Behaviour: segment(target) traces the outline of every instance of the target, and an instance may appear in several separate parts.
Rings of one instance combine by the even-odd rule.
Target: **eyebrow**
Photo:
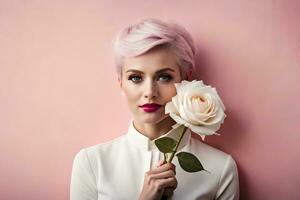
[[[162,69],[161,69],[155,72],[157,73],[155,74],[167,71],[171,71],[175,72],[175,70],[171,68],[164,68]],[[131,72],[135,72],[145,74],[143,72],[135,69],[130,69],[126,71],[126,73]]]

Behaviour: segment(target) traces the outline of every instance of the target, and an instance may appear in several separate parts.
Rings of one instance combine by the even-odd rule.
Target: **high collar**
[[[145,151],[157,151],[158,149],[155,144],[154,141],[159,138],[164,137],[169,137],[174,139],[178,141],[183,130],[183,127],[176,124],[172,126],[172,129],[163,135],[153,140],[151,140],[146,136],[139,132],[135,127],[133,123],[133,119],[131,119],[130,122],[128,130],[128,137],[131,142],[139,148]],[[183,137],[178,147],[177,151],[184,147],[189,141],[191,137],[191,131],[187,128]]]

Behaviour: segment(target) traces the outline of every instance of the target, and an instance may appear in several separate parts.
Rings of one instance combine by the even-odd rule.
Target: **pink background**
[[[24,1],[2,0],[0,4],[0,177],[0,199],[7,200],[54,200],[68,199],[72,161],[74,156],[81,148],[107,141],[126,132],[131,115],[124,97],[120,94],[113,66],[113,59],[110,42],[114,34],[124,26],[146,17],[155,17],[174,20],[186,27],[194,37],[200,53],[197,62],[199,68],[197,78],[216,87],[227,108],[227,117],[220,131],[222,135],[209,138],[207,142],[233,155],[238,164],[241,190],[241,199],[246,200],[300,199],[299,187],[300,183],[300,159],[299,130],[300,108],[299,104],[300,88],[300,2],[296,0],[241,0],[237,1],[219,0],[185,1],[121,1],[57,1]]]

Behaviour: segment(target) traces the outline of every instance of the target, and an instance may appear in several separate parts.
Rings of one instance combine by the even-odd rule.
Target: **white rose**
[[[202,83],[204,82],[195,80],[191,82],[184,80],[180,83],[174,83],[177,91],[177,95],[172,98],[172,101],[168,102],[165,107],[165,114],[169,114],[171,118],[175,120],[178,124],[183,125],[189,128],[194,132],[200,135],[203,140],[206,135],[210,135],[217,134],[216,132],[224,121],[226,114],[224,113],[225,107],[216,90],[216,89]]]

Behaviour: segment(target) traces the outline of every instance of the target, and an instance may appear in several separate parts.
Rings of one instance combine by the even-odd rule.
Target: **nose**
[[[152,80],[149,80],[145,82],[144,93],[144,97],[147,99],[152,99],[157,97],[157,93],[158,91],[156,82]]]

